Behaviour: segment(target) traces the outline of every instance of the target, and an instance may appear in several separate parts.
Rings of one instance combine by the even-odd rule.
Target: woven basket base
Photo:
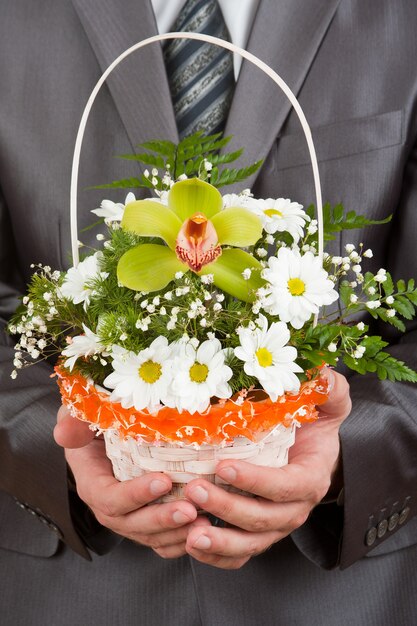
[[[214,472],[218,461],[238,459],[257,465],[271,467],[280,467],[287,464],[289,448],[294,444],[296,423],[289,427],[277,426],[269,435],[265,433],[258,444],[243,437],[235,438],[232,444],[225,447],[204,445],[197,449],[190,447],[179,447],[174,444],[162,443],[156,445],[140,442],[132,438],[122,439],[116,430],[105,431],[104,435],[107,456],[111,460],[115,477],[120,481],[128,480],[152,472],[163,472],[169,476],[173,484],[171,491],[158,500],[158,502],[168,502],[185,498],[184,492],[187,483],[197,478],[203,478],[231,492],[240,492],[237,489],[221,480]]]

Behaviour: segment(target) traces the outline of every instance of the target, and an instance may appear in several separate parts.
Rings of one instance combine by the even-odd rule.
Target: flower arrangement
[[[123,204],[105,200],[94,212],[107,227],[107,235],[97,234],[97,249],[86,253],[81,262],[64,273],[38,264],[21,307],[8,327],[11,333],[18,335],[12,378],[29,362],[59,357],[56,369],[63,397],[75,416],[91,421],[99,430],[114,429],[143,443],[201,447],[210,444],[226,447],[238,436],[255,441],[278,426],[317,418],[315,406],[326,399],[327,387],[320,368],[342,361],[358,373],[375,372],[381,379],[417,381],[417,374],[384,350],[387,344],[381,337],[369,334],[369,325],[362,320],[363,312],[405,331],[404,321],[414,317],[417,294],[413,280],[396,282],[382,267],[376,274],[363,271],[362,265],[373,253],[362,246],[346,245],[345,256],[318,255],[318,229],[313,210],[288,199],[256,199],[248,189],[239,194],[220,195],[219,187],[244,180],[260,166],[260,162],[240,170],[227,168],[243,151],[225,152],[229,138],[196,134],[176,145],[163,140],[144,143],[145,153],[124,156],[150,167],[138,178],[119,181],[101,187],[146,187],[153,197],[138,201],[130,191]],[[379,223],[342,208],[324,206],[324,239],[329,242],[338,231]]]

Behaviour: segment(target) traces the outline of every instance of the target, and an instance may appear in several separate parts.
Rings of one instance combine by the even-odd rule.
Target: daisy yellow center
[[[200,383],[204,382],[207,378],[209,371],[207,365],[196,362],[191,366],[189,372],[190,378],[193,382]]]
[[[289,280],[288,281],[288,288],[292,296],[298,296],[302,295],[305,291],[305,284],[301,279],[297,278],[293,278]]]
[[[270,217],[276,216],[280,218],[284,216],[283,215],[282,212],[272,208],[264,210],[264,214]]]
[[[162,369],[160,364],[151,360],[148,360],[141,365],[139,369],[139,376],[147,383],[152,384],[156,382],[160,377],[162,373]]]
[[[273,360],[273,356],[271,352],[266,348],[259,348],[255,353],[258,360],[260,366],[263,367],[268,367],[272,365]]]

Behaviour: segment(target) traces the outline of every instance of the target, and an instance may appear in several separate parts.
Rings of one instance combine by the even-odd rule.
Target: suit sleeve
[[[417,385],[377,380],[375,375],[354,375],[350,379],[353,410],[342,426],[340,433],[344,481],[343,502],[318,505],[304,526],[293,534],[293,539],[301,551],[315,563],[328,569],[338,566],[345,569],[372,550],[379,554],[417,543]],[[417,278],[417,150],[415,146],[405,166],[401,198],[391,226],[390,242],[384,267],[390,271],[395,279]],[[400,337],[393,333],[385,338],[391,340],[390,354],[417,370],[417,331],[413,323],[406,334]]]
[[[20,291],[24,288],[18,272],[17,258],[5,201],[0,192],[0,490],[13,497],[17,505],[41,520],[73,549],[85,558],[90,558],[86,546],[94,549],[97,542],[97,552],[106,552],[106,543],[102,533],[112,535],[89,518],[76,494],[68,490],[67,471],[63,450],[55,444],[52,434],[60,401],[57,387],[50,378],[52,370],[49,365],[41,363],[20,371],[16,381],[10,375],[13,369],[14,350],[12,341],[6,332],[7,319],[17,306]]]

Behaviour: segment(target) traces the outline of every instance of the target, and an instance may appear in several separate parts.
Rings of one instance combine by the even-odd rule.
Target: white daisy
[[[228,398],[233,394],[228,382],[232,376],[232,370],[225,363],[225,354],[218,339],[209,339],[197,346],[191,341],[178,342],[174,349],[176,353],[173,363],[173,378],[170,396],[167,401],[168,405],[176,408],[180,411],[187,410],[192,414],[196,412],[204,412],[209,406],[211,397]]]
[[[158,410],[163,402],[172,378],[172,362],[170,358],[171,351],[166,338],[159,336],[145,349],[136,354],[117,345],[113,346],[112,353],[113,360],[112,364],[114,371],[104,379],[104,386],[113,390],[110,397],[112,401],[120,402],[125,409],[133,407],[138,411],[146,409],[152,413]]]
[[[105,352],[105,347],[100,342],[96,334],[83,324],[83,329],[85,334],[73,337],[70,344],[61,352],[64,356],[68,357],[64,363],[64,365],[72,371],[76,361],[78,358],[91,356],[99,353],[106,357],[109,353]]]
[[[92,294],[91,282],[95,279],[100,278],[106,278],[108,274],[100,271],[103,254],[100,250],[93,255],[89,256],[76,267],[70,268],[66,274],[64,281],[60,289],[62,295],[66,298],[70,300],[75,304],[84,303],[84,310],[86,310],[90,302],[90,297]]]
[[[295,393],[299,390],[300,382],[295,373],[303,371],[301,367],[294,362],[297,357],[297,351],[295,347],[286,345],[290,338],[290,332],[286,324],[282,322],[274,322],[268,329],[268,322],[264,315],[260,315],[258,321],[258,327],[252,330],[248,328],[241,329],[239,333],[240,346],[234,349],[235,356],[244,362],[244,370],[248,375],[256,377],[266,392],[274,402],[287,391]]]
[[[319,257],[313,255],[310,251],[301,256],[298,251],[282,247],[278,252],[277,257],[269,257],[268,262],[268,267],[262,271],[262,275],[269,283],[264,290],[266,296],[263,302],[264,309],[272,315],[278,315],[282,321],[291,323],[294,328],[298,329],[318,311],[320,306],[331,304],[338,299],[338,294],[334,288],[334,284],[328,277],[327,272],[323,269]]]
[[[288,199],[281,198],[275,199],[270,198],[254,200],[246,206],[261,218],[262,222],[263,228],[268,234],[274,234],[277,232],[289,232],[296,244],[304,234],[304,230],[305,222],[309,220],[301,205]]]
[[[125,206],[130,203],[136,201],[135,195],[131,192],[129,192],[126,197],[124,204],[122,203],[116,203],[110,200],[104,199],[101,203],[100,208],[95,209],[91,211],[91,212],[100,217],[104,217],[106,223],[116,222],[120,222],[123,217]]]

